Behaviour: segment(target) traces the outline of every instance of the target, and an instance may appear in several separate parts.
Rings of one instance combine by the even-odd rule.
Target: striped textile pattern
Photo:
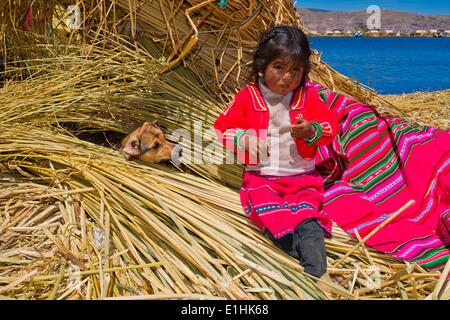
[[[375,249],[411,263],[416,263],[429,271],[442,270],[450,256],[449,228],[450,224],[450,132],[427,126],[414,126],[402,119],[382,116],[372,107],[313,83],[306,83],[319,93],[330,109],[337,110],[339,119],[340,132],[331,145],[320,146],[316,158],[316,166],[324,179],[325,191],[323,202],[324,213],[355,238],[356,229],[362,238],[411,199],[416,203],[394,219],[369,239],[366,244]]]

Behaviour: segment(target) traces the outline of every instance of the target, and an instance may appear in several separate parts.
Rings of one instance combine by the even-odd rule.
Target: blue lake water
[[[393,37],[360,37],[356,38],[346,37],[310,37],[311,47],[322,53],[322,59],[334,69],[345,76],[356,79],[360,82],[374,88],[378,93],[391,94],[409,93],[419,91],[432,91],[450,89],[450,38]]]

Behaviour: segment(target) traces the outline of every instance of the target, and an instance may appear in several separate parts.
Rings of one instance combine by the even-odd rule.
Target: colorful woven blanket
[[[340,132],[331,145],[320,147],[315,161],[325,181],[325,191],[323,211],[342,228],[355,237],[355,229],[363,238],[410,200],[414,200],[415,204],[396,217],[367,240],[366,245],[395,257],[421,266],[427,270],[442,270],[450,256],[450,132],[427,126],[413,126],[402,119],[382,116],[371,106],[365,105],[314,83],[307,83],[319,93],[330,108],[335,110],[339,113]]]

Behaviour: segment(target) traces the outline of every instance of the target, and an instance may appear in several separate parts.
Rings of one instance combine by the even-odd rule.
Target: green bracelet
[[[239,139],[242,135],[249,134],[247,130],[239,130],[235,135],[233,140],[235,148],[238,150],[244,150],[244,148],[240,147],[238,143]]]
[[[317,142],[320,138],[322,134],[322,126],[318,123],[314,121],[310,121],[311,124],[316,127],[316,132],[315,136],[311,139],[304,139],[307,144],[308,145],[310,146]]]

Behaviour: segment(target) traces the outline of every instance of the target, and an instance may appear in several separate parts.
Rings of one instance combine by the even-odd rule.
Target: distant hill
[[[333,30],[338,29],[343,31],[350,30],[354,31],[366,27],[366,22],[370,15],[365,10],[351,11],[330,11],[314,9],[297,8],[297,12],[300,14],[301,18],[307,29],[313,31],[324,32],[328,30]],[[450,15],[420,14],[409,12],[386,9],[381,9],[381,30],[392,30],[396,32],[408,33],[412,31],[436,29],[446,30],[450,30]]]

